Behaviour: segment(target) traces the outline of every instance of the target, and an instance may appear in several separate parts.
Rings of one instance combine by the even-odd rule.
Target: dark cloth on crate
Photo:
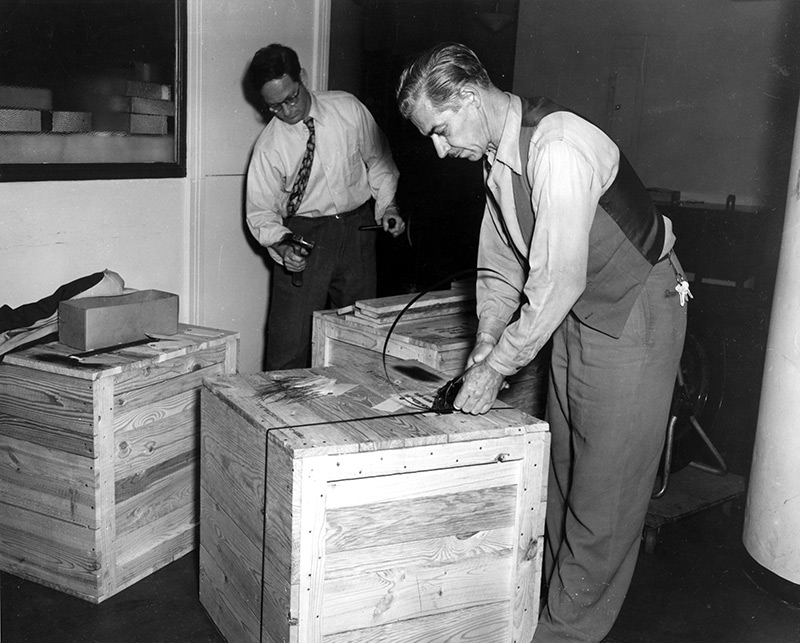
[[[94,286],[103,279],[105,273],[101,271],[72,281],[61,286],[52,294],[37,301],[23,305],[13,309],[7,305],[0,306],[0,333],[13,329],[28,327],[38,321],[49,317],[56,312],[61,301],[70,299]]]

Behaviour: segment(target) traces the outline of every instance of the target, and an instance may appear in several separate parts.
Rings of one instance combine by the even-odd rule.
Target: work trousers
[[[294,233],[312,241],[316,244],[308,256],[302,286],[292,285],[292,274],[276,263],[273,273],[267,332],[266,370],[305,368],[310,365],[313,311],[348,306],[359,300],[374,298],[376,294],[376,231],[359,231],[359,225],[375,224],[371,201],[346,214],[316,218],[292,217],[285,224]]]
[[[676,290],[675,270],[668,259],[655,265],[619,338],[612,338],[581,323],[574,315],[569,315],[554,334],[546,416],[551,430],[551,465],[549,479],[544,569],[546,600],[533,641],[537,643],[571,642],[592,643],[601,641],[610,630],[624,601],[636,564],[643,527],[662,452],[686,328],[686,307],[681,307]]]

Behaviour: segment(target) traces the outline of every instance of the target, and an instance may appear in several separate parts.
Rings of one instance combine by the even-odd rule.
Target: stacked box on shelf
[[[343,365],[355,365],[381,358],[385,347],[386,354],[403,359],[414,359],[454,378],[464,372],[468,356],[474,346],[477,323],[473,290],[459,288],[426,293],[406,310],[406,306],[418,295],[400,295],[356,302],[353,307],[343,310],[318,311],[314,313],[312,340],[312,366]],[[509,387],[500,393],[500,399],[536,417],[543,417],[549,364],[549,354],[546,349],[532,362],[508,379]],[[391,329],[388,344],[385,340]],[[392,328],[399,315],[399,322]]]
[[[549,443],[547,424],[504,404],[482,416],[434,414],[419,406],[445,379],[416,361],[410,364],[389,358],[389,381],[376,361],[353,367],[326,367],[206,379],[202,397],[200,600],[226,639],[238,643],[300,641],[307,643],[355,643],[472,640],[487,643],[527,642],[532,638],[538,615]],[[406,375],[424,371],[419,381]]]
[[[54,111],[52,114],[52,132],[61,133],[84,132],[92,131],[92,120],[90,112],[70,111]]]
[[[41,132],[45,129],[45,120],[42,113],[52,109],[52,92],[46,88],[27,87],[0,85],[0,132]]]
[[[60,90],[60,100],[72,109],[89,111],[92,115],[92,126],[94,131],[108,131],[138,134],[166,136],[169,132],[169,119],[175,116],[175,107],[170,86],[165,84],[105,76],[82,78],[71,87]]]
[[[74,359],[75,350],[54,342],[7,353],[0,365],[0,569],[94,602],[101,602],[195,548],[197,541],[199,507],[198,496],[199,406],[200,388],[205,377],[236,371],[239,335],[226,331],[181,325],[177,334],[163,340],[86,357],[81,362]]]

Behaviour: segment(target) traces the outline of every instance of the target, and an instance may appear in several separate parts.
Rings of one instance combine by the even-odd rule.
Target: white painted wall
[[[327,68],[327,27],[329,0],[188,0],[189,33],[187,93],[188,103],[187,126],[188,178],[172,179],[0,183],[0,303],[15,307],[48,295],[63,283],[106,268],[119,272],[130,287],[159,289],[178,293],[181,301],[181,321],[225,328],[241,332],[240,370],[247,373],[261,370],[269,274],[268,267],[248,241],[243,223],[243,189],[249,151],[263,124],[244,97],[241,82],[246,68],[256,49],[276,41],[296,48],[315,88],[325,87]]]

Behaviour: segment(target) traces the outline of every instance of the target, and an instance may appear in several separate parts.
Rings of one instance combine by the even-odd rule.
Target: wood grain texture
[[[513,431],[523,431],[523,427],[536,425],[537,421],[516,409],[499,407],[490,414],[466,418],[460,414],[441,415],[425,412],[411,405],[405,407],[406,411],[388,415],[378,407],[388,400],[404,395],[432,394],[437,387],[430,384],[410,386],[407,382],[390,382],[378,376],[375,369],[328,367],[214,378],[206,382],[207,388],[250,422],[267,430],[284,429],[279,434],[285,448],[297,457],[413,446],[490,437],[502,437]],[[325,391],[326,381],[350,387],[345,395],[332,395]]]
[[[258,641],[262,622],[262,597],[264,572],[265,488],[266,462],[266,434],[260,427],[248,425],[243,417],[204,389],[201,394],[201,457],[200,600],[226,638],[232,641]],[[278,618],[270,619],[272,629],[279,627]],[[271,576],[278,587],[289,584]],[[275,600],[271,593],[267,600]]]
[[[503,603],[496,603],[459,610],[455,610],[431,616],[414,618],[361,629],[326,635],[322,638],[323,643],[408,643],[449,643],[465,641],[484,643],[514,643],[509,637],[507,618],[507,605]]]
[[[11,365],[3,363],[0,367],[0,412],[9,417],[27,421],[34,427],[39,427],[43,435],[39,437],[40,442],[49,433],[65,433],[80,437],[91,437],[94,431],[93,418],[94,393],[92,383],[73,379],[44,371]]]
[[[450,303],[442,305],[420,306],[424,299],[417,302],[403,314],[392,329],[392,324],[403,307],[399,302],[407,302],[411,296],[390,297],[372,300],[364,306],[358,301],[351,312],[326,311],[315,313],[312,334],[312,366],[356,366],[374,352],[378,360],[384,354],[408,360],[415,360],[439,370],[449,378],[456,377],[464,372],[469,354],[473,348],[477,329],[474,292],[459,290],[434,293]],[[498,399],[540,418],[544,413],[549,360],[549,351],[545,350],[517,373],[507,378],[508,388],[501,391]]]
[[[99,545],[99,530],[77,525],[19,507],[4,504],[0,521],[0,565],[3,571],[38,582],[90,601],[97,602],[98,587],[105,559]]]
[[[528,436],[525,441],[526,455],[518,482],[520,492],[517,498],[515,531],[517,535],[514,554],[514,567],[509,591],[512,598],[510,605],[510,619],[512,639],[518,641],[528,641],[533,637],[538,619],[530,617],[538,615],[543,556],[550,436],[548,432],[537,439]]]
[[[198,540],[200,391],[204,377],[226,372],[235,362],[238,334],[183,325],[167,342],[108,351],[98,363],[86,364],[68,358],[76,351],[57,343],[35,345],[7,355],[0,367],[0,535],[0,568],[94,602],[100,602],[195,548]]]
[[[379,625],[427,616],[436,615],[492,603],[505,603],[508,599],[508,583],[512,566],[510,556],[503,557],[475,558],[439,566],[405,567],[385,570],[375,574],[349,579],[338,579],[324,582],[325,604],[321,619],[312,619],[322,623],[324,635],[375,627]]]
[[[90,457],[82,456],[8,436],[0,434],[0,502],[18,507],[30,509],[39,513],[94,529],[98,527],[93,488],[96,462]]]
[[[547,424],[504,405],[481,417],[384,410],[388,398],[417,385],[390,369],[390,382],[374,367],[330,367],[216,377],[207,380],[202,395],[201,495],[201,599],[228,640],[318,643],[353,641],[444,642],[467,640],[513,643],[517,634],[532,634],[536,619],[548,453]],[[253,606],[258,604],[258,624],[252,625]]]

